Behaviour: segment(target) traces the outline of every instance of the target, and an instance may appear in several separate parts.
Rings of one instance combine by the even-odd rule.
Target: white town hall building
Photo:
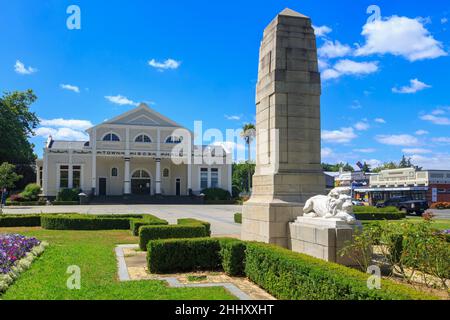
[[[41,186],[46,197],[55,197],[62,188],[79,188],[85,193],[97,196],[117,196],[134,194],[151,196],[156,195],[181,196],[200,193],[205,188],[221,188],[232,192],[231,171],[231,155],[221,147],[193,146],[194,135],[188,130],[143,104],[136,108],[105,122],[86,130],[89,135],[89,141],[58,141],[49,136],[42,158],[37,161],[37,181]]]

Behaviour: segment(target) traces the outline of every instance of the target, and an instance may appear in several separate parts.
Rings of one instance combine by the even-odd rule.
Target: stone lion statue
[[[315,196],[307,200],[303,209],[304,215],[302,216],[309,217],[338,218],[350,224],[355,224],[356,220],[353,214],[353,207],[351,195],[351,189],[347,187],[340,187],[332,190],[330,192],[327,196],[321,195]]]

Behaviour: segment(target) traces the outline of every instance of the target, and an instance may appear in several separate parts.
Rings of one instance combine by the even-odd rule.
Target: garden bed
[[[48,243],[43,242],[31,237],[27,237],[17,234],[0,234],[0,294],[4,292],[20,275],[20,274],[28,269],[35,258],[41,255]]]

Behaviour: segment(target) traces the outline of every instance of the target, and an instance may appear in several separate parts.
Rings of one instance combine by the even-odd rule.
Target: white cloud
[[[377,159],[365,159],[362,161],[366,163],[372,168],[380,167],[383,164],[382,161],[381,161]]]
[[[120,105],[129,105],[138,106],[138,103],[135,102],[119,94],[120,95],[112,96],[105,96],[105,100],[106,99],[112,103]]]
[[[93,127],[93,125],[90,121],[86,120],[68,119],[58,118],[56,119],[40,119],[40,124],[44,126],[51,127],[63,127],[70,128],[76,130],[85,130],[91,127]]]
[[[380,143],[388,145],[401,146],[415,146],[419,145],[419,141],[416,137],[406,134],[403,134],[399,135],[379,135],[374,138]]]
[[[326,148],[326,147],[321,149],[321,156],[322,158],[326,158],[330,157],[333,153],[333,150],[330,148]]]
[[[346,59],[339,61],[334,65],[332,69],[327,69],[322,73],[322,77],[324,80],[335,79],[340,77],[344,75],[365,75],[373,73],[378,71],[378,62],[358,62]]]
[[[441,24],[446,24],[448,21],[448,19],[444,17],[445,18],[443,18],[439,21],[441,21]]]
[[[80,141],[85,141],[89,140],[89,138],[87,134],[81,131],[76,130],[69,128],[59,128],[41,127],[35,130],[36,137],[37,135],[46,139],[47,137],[51,135],[53,139],[57,140]]]
[[[355,149],[352,151],[363,153],[372,153],[376,152],[376,149],[372,148],[365,148],[361,149]]]
[[[60,87],[63,89],[71,91],[78,93],[80,92],[80,90],[78,86],[67,84],[60,84]]]
[[[435,138],[432,138],[432,141],[439,144],[443,144],[445,145],[450,144],[450,137],[439,137]]]
[[[154,59],[153,59],[147,62],[150,66],[155,68],[159,70],[160,71],[162,71],[170,69],[177,69],[181,65],[181,61],[177,61],[169,58],[162,62],[159,62]]]
[[[410,156],[411,160],[414,164],[424,168],[424,169],[445,170],[450,170],[450,154],[446,153],[440,153],[436,154],[433,154],[429,156],[418,155],[418,154]]]
[[[392,54],[396,56],[401,56],[412,62],[417,60],[432,59],[448,55],[443,49],[442,43],[436,40],[424,26],[424,20],[419,18],[413,19],[406,17],[393,16],[388,18],[365,24],[361,34],[365,37],[366,43],[361,47],[356,50],[356,55],[365,56],[375,54]]]
[[[365,131],[369,129],[370,127],[369,123],[368,123],[365,121],[359,121],[361,122],[357,122],[354,126],[356,130],[361,131]]]
[[[237,121],[241,120],[241,116],[239,115],[224,115],[227,120],[232,120]]]
[[[14,69],[16,73],[26,75],[31,74],[37,72],[37,69],[34,68],[30,66],[26,67],[21,61],[17,60],[14,66]]]
[[[342,75],[335,70],[333,69],[326,69],[321,73],[321,77],[323,80],[327,80],[339,78]]]
[[[328,68],[329,64],[327,61],[319,58],[318,61],[318,66],[320,70],[322,70]]]
[[[384,124],[387,122],[382,118],[376,118],[374,121],[377,123]]]
[[[410,81],[410,85],[408,86],[404,86],[400,88],[395,88],[397,87],[392,88],[392,92],[396,93],[407,94],[412,94],[425,89],[430,88],[431,88],[431,86],[426,84],[426,83],[420,81],[416,78],[417,79],[411,79]]]
[[[354,132],[354,128],[348,127],[350,128],[342,128],[339,130],[335,130],[331,131],[325,130],[322,131],[322,139],[325,141],[333,143],[347,143],[356,138],[357,136]]]
[[[432,151],[428,149],[418,148],[404,148],[406,149],[402,149],[402,151],[403,153],[408,155],[415,154],[428,154],[432,152]]]
[[[432,122],[433,124],[440,125],[450,125],[450,118],[443,116],[437,116],[432,114],[428,114],[420,117],[421,120]]]
[[[338,41],[334,41],[326,40],[324,44],[318,50],[318,54],[320,57],[331,58],[335,58],[347,56],[351,54],[352,50],[350,46],[342,44]]]
[[[429,132],[425,130],[419,130],[415,132],[416,135],[421,136],[429,134]]]
[[[321,26],[315,26],[313,25],[315,35],[318,37],[323,37],[327,35],[327,34],[332,32],[332,29],[329,27],[325,25]]]
[[[351,103],[353,104],[349,107],[352,109],[361,109],[362,107],[362,106],[359,100],[355,100]]]

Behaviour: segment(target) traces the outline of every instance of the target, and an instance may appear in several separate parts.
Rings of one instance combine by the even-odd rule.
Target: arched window
[[[117,177],[118,175],[118,169],[114,167],[114,168],[111,169],[111,176],[113,177]]]
[[[173,144],[177,144],[182,142],[183,141],[183,137],[177,136],[169,136],[168,138],[167,136],[165,143]]]
[[[103,138],[103,141],[111,141],[116,142],[120,141],[120,138],[114,133],[110,133],[106,134]]]
[[[138,135],[135,139],[135,142],[144,143],[150,143],[152,142],[150,137],[149,136],[144,134],[142,134]]]
[[[170,172],[168,168],[164,168],[163,171],[163,176],[164,178],[168,178],[170,174]]]
[[[150,178],[150,176],[148,172],[144,170],[137,170],[132,174],[132,178]]]

